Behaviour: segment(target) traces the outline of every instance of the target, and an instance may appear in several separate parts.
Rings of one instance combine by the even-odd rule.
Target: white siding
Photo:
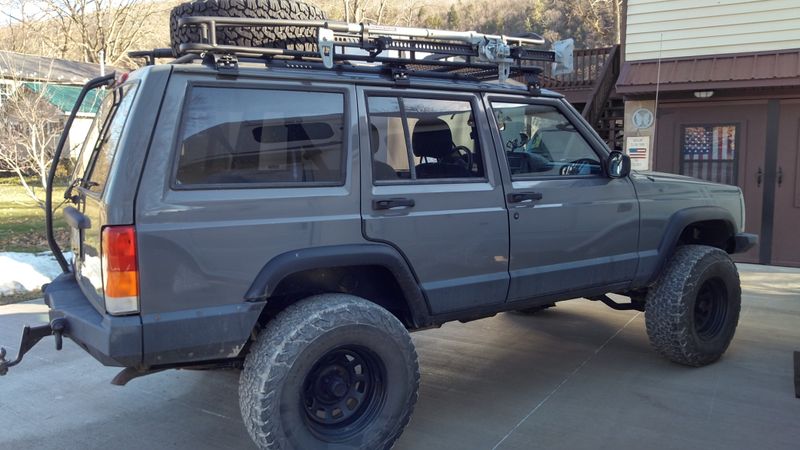
[[[769,51],[800,48],[800,0],[628,0],[625,59],[629,61],[662,58],[687,57],[718,54]]]

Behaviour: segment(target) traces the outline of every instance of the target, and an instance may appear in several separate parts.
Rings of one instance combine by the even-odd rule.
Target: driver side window
[[[584,176],[599,175],[603,172],[600,159],[588,143],[562,113],[553,106],[494,102],[492,106],[513,179],[534,176]]]

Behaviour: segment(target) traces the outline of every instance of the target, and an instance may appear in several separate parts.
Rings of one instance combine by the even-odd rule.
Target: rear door
[[[631,181],[627,178],[613,179],[606,176],[601,163],[607,156],[598,139],[594,139],[575,113],[558,100],[490,97],[491,114],[496,132],[497,145],[503,157],[501,164],[506,185],[511,244],[509,301],[539,297],[602,287],[631,281],[637,268],[639,223],[638,201]]]
[[[360,114],[362,193],[361,207],[365,236],[370,240],[386,242],[397,248],[410,263],[427,297],[433,315],[505,302],[508,284],[508,225],[502,190],[484,110],[477,97],[471,94],[447,94],[435,92],[407,90],[401,92],[363,87],[359,92]]]
[[[76,168],[73,181],[79,200],[76,208],[88,218],[89,227],[82,230],[73,227],[71,239],[76,277],[83,291],[99,311],[105,311],[103,288],[101,253],[101,241],[102,225],[109,223],[106,205],[107,200],[106,189],[111,173],[111,167],[116,155],[138,88],[138,83],[133,81],[105,92],[102,103],[76,162]]]

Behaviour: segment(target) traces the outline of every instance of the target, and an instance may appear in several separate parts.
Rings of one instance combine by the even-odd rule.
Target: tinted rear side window
[[[183,119],[176,182],[176,186],[273,184],[330,185],[344,184],[344,95],[340,93],[310,92],[240,88],[196,87],[191,89]]]

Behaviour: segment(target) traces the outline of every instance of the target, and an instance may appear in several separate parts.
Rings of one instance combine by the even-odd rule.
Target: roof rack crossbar
[[[182,43],[179,47],[181,54],[224,53],[240,56],[285,57],[320,60],[326,68],[333,68],[335,61],[355,60],[394,65],[418,65],[411,72],[426,73],[434,68],[474,70],[481,72],[494,69],[500,81],[506,81],[514,67],[515,71],[536,74],[541,70],[534,67],[525,68],[524,62],[535,61],[554,62],[555,53],[531,47],[545,43],[541,37],[520,37],[479,33],[474,31],[455,31],[420,28],[399,27],[318,20],[257,19],[236,17],[194,16],[181,18],[178,23],[179,27],[200,27],[201,42]],[[266,47],[252,47],[218,44],[217,27],[295,27],[316,28],[318,52],[312,52]],[[357,48],[367,52],[368,56],[347,53],[346,48]],[[396,51],[399,57],[377,56],[385,51]],[[426,53],[422,58],[418,53]]]

